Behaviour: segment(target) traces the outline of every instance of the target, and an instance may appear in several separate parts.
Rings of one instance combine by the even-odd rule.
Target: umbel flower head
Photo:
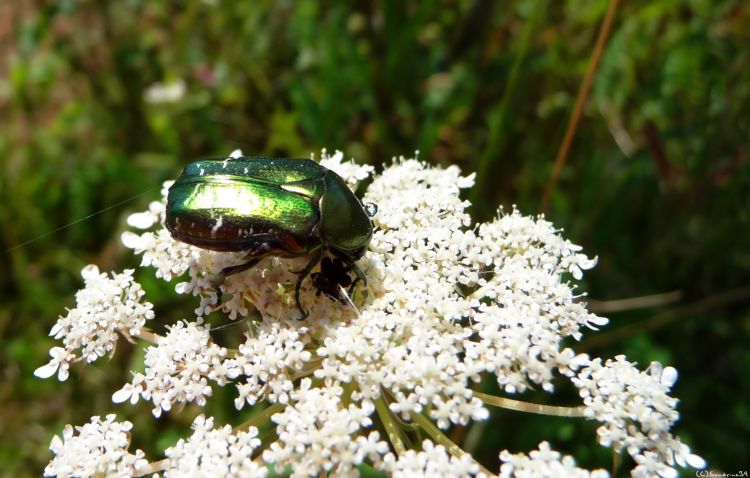
[[[150,401],[155,418],[189,402],[204,407],[218,385],[236,388],[235,408],[264,407],[252,420],[234,429],[201,415],[193,425],[193,434],[166,451],[167,459],[137,469],[173,476],[262,476],[270,467],[299,476],[353,476],[365,465],[395,476],[492,476],[440,430],[488,418],[488,404],[530,411],[545,407],[479,394],[471,387],[490,376],[509,395],[535,388],[551,393],[564,380],[579,388],[583,404],[562,414],[599,421],[597,441],[633,457],[632,477],[675,476],[675,466],[702,467],[704,462],[669,432],[678,417],[670,392],[677,371],[654,363],[644,373],[623,357],[605,361],[575,352],[569,345],[608,321],[589,312],[571,282],[596,264],[543,218],[500,210],[492,222],[473,225],[459,193],[473,184],[473,175],[463,177],[458,167],[434,168],[414,159],[399,159],[377,176],[370,167],[342,161],[343,154],[322,154],[321,164],[342,176],[352,188],[371,176],[364,200],[379,205],[370,249],[358,264],[367,278],[344,305],[319,293],[309,279],[302,283],[301,298],[311,315],[301,322],[294,301],[294,284],[308,259],[263,258],[254,268],[217,282],[223,268],[241,263],[243,254],[213,252],[178,242],[164,229],[165,199],[130,217],[129,223],[144,232],[124,232],[121,240],[164,280],[182,278],[174,290],[196,297],[195,315],[168,327],[162,336],[143,328],[154,314],[130,276],[90,280],[92,268],[75,307],[52,330],[65,346],[52,349],[52,361],[38,370],[39,376],[50,376],[82,358],[75,354],[79,348],[90,362],[113,348],[102,344],[100,329],[108,331],[106,344],[118,334],[148,340],[143,369],[113,395],[115,403]],[[558,454],[545,442],[526,456],[499,449],[502,476],[608,476],[607,471],[578,469],[571,457]],[[244,325],[244,342],[232,351],[215,342],[203,318],[214,311]],[[73,471],[55,465],[75,437],[68,432],[54,443],[55,458],[46,471],[47,475],[86,476],[84,465]],[[256,437],[263,426],[273,429],[272,440],[264,444]],[[104,300],[93,303],[86,298],[98,295]]]

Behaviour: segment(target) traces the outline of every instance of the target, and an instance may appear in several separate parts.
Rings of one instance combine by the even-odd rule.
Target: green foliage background
[[[49,459],[48,442],[66,423],[83,424],[91,415],[112,413],[135,422],[134,444],[156,455],[182,434],[198,410],[151,420],[148,406],[113,406],[111,397],[141,358],[142,349],[123,344],[114,359],[76,369],[66,384],[35,379],[33,370],[47,361],[50,325],[73,304],[82,266],[94,262],[103,270],[118,270],[138,264],[118,242],[125,216],[156,198],[162,181],[176,176],[186,162],[243,148],[244,153],[304,157],[324,146],[380,167],[393,156],[419,154],[424,161],[474,171],[482,155],[490,160],[473,208],[477,220],[490,219],[499,204],[536,214],[608,1],[602,0],[307,2],[25,0],[0,4],[0,248],[4,250],[149,190],[135,201],[0,255],[0,475],[36,477]],[[677,367],[681,374],[675,392],[681,399],[679,433],[716,470],[735,472],[750,468],[750,347],[750,160],[750,4],[742,0],[667,0],[622,2],[569,157],[546,214],[570,239],[601,260],[579,288],[598,302],[679,290],[680,300],[662,306],[603,313],[613,320],[603,333],[590,335],[578,348],[606,358],[623,352],[645,367],[653,359]],[[499,449],[528,450],[545,438],[589,467],[610,465],[611,455],[596,444],[592,424],[526,416],[497,409],[489,424],[449,432],[489,468],[496,469]],[[171,286],[139,273],[163,325],[191,315],[193,304],[170,297]],[[146,87],[162,81],[185,81],[186,95],[175,103],[153,104],[143,101]],[[213,413],[226,422],[232,421],[231,391],[220,392]],[[554,404],[575,404],[576,396],[565,389]],[[547,395],[530,393],[522,398],[553,404]]]

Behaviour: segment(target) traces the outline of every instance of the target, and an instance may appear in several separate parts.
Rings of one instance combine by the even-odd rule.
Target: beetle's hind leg
[[[281,251],[284,251],[283,244],[274,236],[267,234],[259,234],[250,237],[253,240],[248,242],[248,248],[243,259],[248,259],[246,262],[236,265],[223,268],[221,271],[222,282],[228,276],[242,272],[255,266],[261,259],[267,255]]]
[[[269,234],[257,234],[250,237],[247,242],[248,248],[244,257],[247,261],[233,266],[229,266],[222,269],[216,281],[215,287],[217,296],[217,306],[221,303],[222,293],[221,286],[229,275],[233,275],[251,269],[266,256],[275,253],[282,252],[286,252],[282,242],[274,236]]]
[[[228,276],[242,272],[255,266],[264,256],[256,257],[250,260],[240,264],[223,268],[220,273],[214,284],[215,292],[217,297],[216,306],[217,310],[220,307],[223,293],[221,287]]]
[[[264,256],[256,257],[244,263],[236,265],[223,268],[221,271],[222,282],[228,276],[242,272],[248,270],[256,265]]]

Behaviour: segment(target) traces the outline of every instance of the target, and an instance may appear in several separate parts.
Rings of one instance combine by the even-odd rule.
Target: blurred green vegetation
[[[0,462],[4,476],[36,476],[50,457],[47,444],[65,423],[83,424],[93,414],[114,413],[135,422],[134,444],[156,454],[176,440],[198,411],[151,420],[148,406],[113,406],[111,398],[143,351],[123,343],[113,361],[77,368],[66,383],[36,380],[32,370],[47,362],[48,332],[58,315],[73,305],[82,266],[94,262],[103,270],[133,267],[138,263],[118,243],[126,215],[157,198],[161,182],[178,174],[183,164],[197,158],[224,155],[238,147],[248,154],[306,156],[325,147],[377,166],[417,150],[424,161],[473,171],[483,154],[491,160],[472,212],[479,221],[491,218],[498,205],[517,205],[526,214],[536,214],[608,1],[594,0],[311,2],[25,0],[0,4],[0,247],[2,251],[141,193],[153,192],[0,256],[2,303],[0,307]],[[579,287],[599,302],[679,290],[679,302],[609,313],[612,324],[580,347],[605,358],[624,352],[645,367],[653,359],[677,367],[681,376],[674,393],[681,399],[679,433],[716,471],[747,471],[750,439],[750,247],[750,27],[750,4],[742,0],[668,0],[622,2],[567,162],[546,215],[600,262]],[[610,452],[596,445],[593,424],[527,416],[497,409],[492,424],[450,432],[491,469],[496,469],[499,449],[528,450],[545,438],[587,467],[609,466]],[[171,297],[171,286],[139,272],[162,325],[190,315],[193,304]],[[184,95],[174,101],[147,102],[147,89],[158,83],[185,85]],[[214,413],[226,421],[232,420],[231,391],[220,391]],[[550,403],[550,397],[530,393],[525,398]]]

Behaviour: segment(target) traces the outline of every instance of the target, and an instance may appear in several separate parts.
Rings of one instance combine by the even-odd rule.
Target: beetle
[[[174,239],[202,248],[217,251],[244,252],[245,262],[222,270],[223,277],[252,268],[265,256],[275,256],[287,258],[310,256],[310,261],[298,274],[295,290],[295,301],[303,320],[308,314],[300,302],[300,290],[303,281],[327,253],[336,258],[311,277],[318,296],[322,292],[330,298],[343,302],[338,290],[348,286],[352,289],[358,279],[366,283],[366,278],[355,262],[365,254],[373,233],[372,217],[377,210],[374,204],[362,204],[339,175],[310,159],[255,157],[234,158],[201,160],[188,164],[168,192],[165,226]],[[356,273],[357,279],[351,282],[349,271]]]

